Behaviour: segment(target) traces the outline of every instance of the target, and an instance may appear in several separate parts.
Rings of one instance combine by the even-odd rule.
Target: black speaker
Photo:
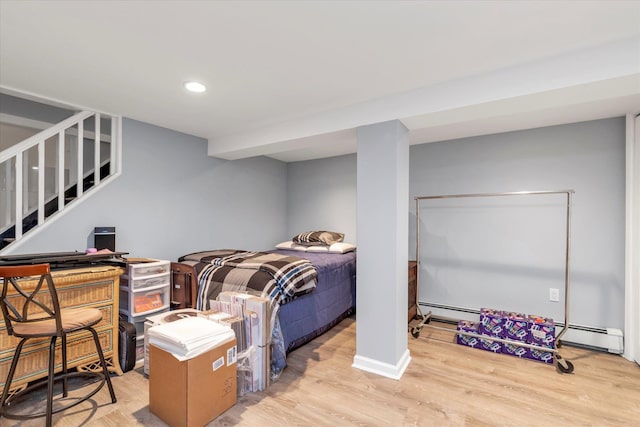
[[[99,250],[104,249],[108,249],[115,252],[115,239],[116,235],[115,231],[115,227],[94,227],[94,247]]]

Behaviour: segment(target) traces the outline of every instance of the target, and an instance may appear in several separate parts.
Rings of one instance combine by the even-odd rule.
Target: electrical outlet
[[[558,302],[559,300],[559,289],[557,288],[549,288],[549,301],[554,302]]]

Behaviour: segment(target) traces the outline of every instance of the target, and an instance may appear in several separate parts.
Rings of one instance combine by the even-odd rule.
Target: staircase
[[[20,242],[37,234],[38,229],[60,217],[64,211],[78,205],[81,201],[119,175],[121,171],[121,118],[87,111],[82,111],[0,152],[0,255],[18,246]]]

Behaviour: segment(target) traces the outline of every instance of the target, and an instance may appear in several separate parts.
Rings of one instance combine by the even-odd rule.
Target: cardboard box
[[[180,361],[170,353],[152,344],[149,346],[150,354],[150,370],[155,373],[149,377],[149,410],[172,427],[202,427],[231,407],[236,404],[236,373],[237,363],[236,342],[235,337],[206,352],[191,359]]]

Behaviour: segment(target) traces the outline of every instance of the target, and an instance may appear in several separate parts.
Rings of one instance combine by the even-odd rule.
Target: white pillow
[[[297,244],[290,240],[291,241],[287,241],[277,244],[275,247],[278,249],[294,250],[301,251],[306,251],[307,247],[302,245]]]
[[[345,253],[356,250],[356,245],[348,243],[343,242],[335,243],[329,246],[306,246],[297,244],[292,241],[286,241],[276,245],[276,248],[280,249],[293,250],[305,252],[337,253],[341,254]]]
[[[353,244],[343,242],[339,242],[333,244],[329,246],[308,246],[306,250],[308,252],[317,252],[336,253],[343,254],[355,250],[356,246]]]

